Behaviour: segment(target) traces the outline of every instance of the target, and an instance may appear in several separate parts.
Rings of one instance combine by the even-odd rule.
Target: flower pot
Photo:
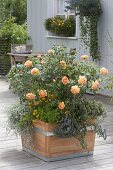
[[[52,161],[59,160],[76,157],[89,155],[92,154],[93,154],[94,147],[95,135],[94,131],[92,129],[88,129],[87,132],[85,139],[85,140],[87,144],[87,149],[83,149],[80,144],[78,140],[75,138],[62,138],[55,136],[53,132],[57,125],[56,124],[52,124],[46,123],[42,121],[37,120],[37,121],[34,126],[32,136],[29,136],[33,139],[29,142],[28,143],[24,135],[22,135],[22,142],[23,150],[30,153],[31,154],[46,161]]]

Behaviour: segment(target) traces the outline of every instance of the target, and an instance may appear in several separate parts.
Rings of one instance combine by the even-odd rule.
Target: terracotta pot
[[[62,138],[55,136],[53,132],[54,130],[57,126],[56,124],[51,124],[43,122],[44,121],[37,120],[37,121],[34,125],[32,136],[30,134],[30,138],[33,139],[29,142],[28,143],[23,135],[22,136],[22,143],[23,149],[33,155],[46,161],[52,161],[59,160],[63,159],[76,157],[88,155],[93,154],[95,138],[95,134],[93,130],[89,129],[87,132],[85,139],[85,140],[87,144],[87,149],[83,149],[80,144],[78,140],[75,138]]]

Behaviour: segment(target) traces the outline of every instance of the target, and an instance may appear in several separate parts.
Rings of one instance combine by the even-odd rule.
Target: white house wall
[[[100,65],[103,65],[109,69],[109,71],[113,72],[113,43],[111,48],[111,42],[110,44],[108,40],[110,39],[111,36],[113,39],[113,8],[112,10],[113,6],[113,0],[101,0],[102,2],[102,7],[103,11],[102,15],[100,19],[99,26],[99,30],[100,44],[101,54],[101,58]],[[109,36],[110,34],[110,37]]]
[[[47,17],[47,7],[48,9],[47,3],[49,1],[45,0],[27,0],[28,4],[28,30],[29,34],[31,37],[31,42],[33,45],[33,50],[36,52],[46,52],[51,48],[53,44],[63,44],[69,47],[73,48],[77,48],[78,56],[78,58],[81,54],[86,53],[88,54],[88,51],[85,51],[83,46],[80,43],[79,38],[75,40],[74,38],[74,40],[50,38],[46,37],[47,36],[47,32],[44,27],[44,22]],[[99,25],[99,36],[100,44],[101,56],[100,65],[109,68],[110,71],[113,72],[113,47],[112,49],[108,41],[109,37],[108,34],[108,32],[113,39],[113,0],[101,0],[102,8],[103,12],[100,18]],[[49,9],[52,12],[53,9]],[[78,31],[78,36],[79,34],[79,28]],[[49,0],[51,1],[53,0]]]
[[[44,23],[46,18],[47,18],[47,0],[28,0],[28,31],[31,38],[31,41],[33,45],[33,51],[37,52],[47,52],[53,45],[54,44],[63,44],[67,46],[72,48],[76,48],[79,49],[79,45],[78,40],[63,39],[51,38],[45,37],[47,36],[47,32],[44,27]]]

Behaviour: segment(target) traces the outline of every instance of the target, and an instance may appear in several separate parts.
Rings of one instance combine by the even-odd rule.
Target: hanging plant
[[[80,11],[76,13],[76,15],[80,15],[80,22],[81,38],[82,42],[88,47],[90,48],[90,54],[95,61],[99,60],[100,58],[100,54],[98,38],[98,28],[97,30],[98,22],[99,18],[102,12],[101,7],[100,0],[70,0],[69,2],[69,6],[66,7],[68,11],[68,9],[74,9],[76,11]]]

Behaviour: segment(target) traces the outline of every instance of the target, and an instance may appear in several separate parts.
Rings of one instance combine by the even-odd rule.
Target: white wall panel
[[[52,47],[53,44],[63,44],[68,46],[69,47],[78,49],[78,57],[84,53],[87,54],[89,54],[89,50],[87,49],[86,51],[83,45],[81,45],[79,38],[75,40],[62,39],[58,39],[54,38],[54,39],[46,37],[47,33],[47,32],[44,27],[44,22],[45,20],[48,16],[48,10],[50,11],[49,14],[53,15],[53,10],[51,4],[55,1],[53,0],[28,0],[28,27],[29,35],[31,35],[33,47],[34,51],[44,51],[44,52],[48,51],[48,49]],[[103,66],[108,67],[111,72],[113,72],[113,47],[112,49],[108,41],[109,37],[108,34],[108,32],[113,39],[113,0],[101,0],[102,8],[103,11],[99,21],[99,27],[98,25],[99,34],[100,48],[101,52],[101,56],[100,65]],[[79,36],[79,27],[78,29],[78,38]],[[47,2],[49,2],[49,6],[48,4]]]

